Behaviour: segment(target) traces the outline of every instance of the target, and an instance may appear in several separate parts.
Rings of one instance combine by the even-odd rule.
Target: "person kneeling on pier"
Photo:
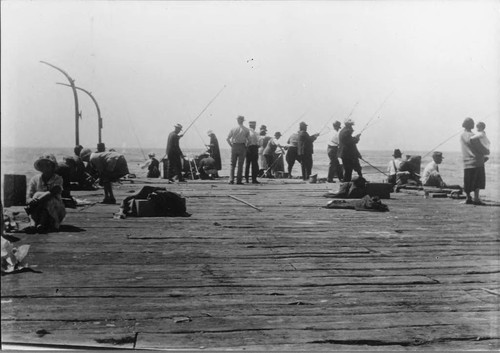
[[[51,153],[40,157],[35,162],[33,167],[42,173],[34,176],[29,182],[28,195],[28,203],[25,209],[30,217],[31,225],[25,229],[26,233],[45,233],[52,230],[58,231],[61,223],[65,219],[66,211],[61,196],[63,189],[63,178],[55,173],[57,163],[56,159]]]
[[[87,148],[81,151],[80,155],[82,160],[89,163],[89,165],[95,169],[99,175],[100,183],[104,188],[104,198],[102,202],[104,204],[115,204],[116,200],[113,193],[112,187],[112,183],[129,174],[128,166],[124,156],[121,154],[113,151],[105,152],[93,152]]]

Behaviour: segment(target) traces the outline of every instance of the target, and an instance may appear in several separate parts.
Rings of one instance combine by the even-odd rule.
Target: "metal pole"
[[[40,62],[52,67],[57,70],[64,74],[68,80],[73,91],[75,104],[75,145],[79,145],[79,119],[81,116],[79,112],[78,103],[78,96],[76,91],[76,87],[74,83],[75,80],[70,77],[65,71],[59,68],[54,65],[44,61],[40,61]]]
[[[88,91],[80,87],[76,86],[75,87],[75,88],[84,92],[90,96],[90,97],[93,101],[96,107],[98,118],[98,143],[102,143],[102,138],[101,131],[103,127],[101,114],[99,105],[93,95]],[[58,84],[66,86],[71,87],[70,85],[62,83],[56,83]]]

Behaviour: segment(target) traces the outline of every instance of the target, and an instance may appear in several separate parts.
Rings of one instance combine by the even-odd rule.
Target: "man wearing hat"
[[[219,145],[218,140],[215,134],[212,130],[208,130],[207,134],[210,138],[210,142],[208,146],[208,151],[210,155],[214,160],[215,164],[215,169],[218,171],[222,169],[221,166],[221,157]],[[218,178],[219,177],[218,172],[212,175],[216,178]]]
[[[246,162],[245,175],[246,183],[249,183],[249,179],[250,165],[252,170],[252,184],[259,184],[257,177],[259,170],[258,157],[259,159],[259,137],[255,130],[256,126],[256,121],[249,121],[249,131],[250,129],[249,139],[247,145],[246,158]]]
[[[185,181],[182,175],[182,166],[183,154],[181,150],[179,145],[179,141],[182,135],[178,135],[182,129],[182,125],[177,123],[174,127],[174,131],[171,132],[168,137],[166,149],[166,154],[168,161],[167,175],[166,177],[169,181],[174,182],[173,177],[177,175],[177,179],[180,183]]]
[[[230,179],[229,183],[234,185],[235,170],[237,164],[237,174],[237,184],[242,184],[243,172],[243,167],[245,159],[246,153],[246,146],[249,141],[250,130],[243,125],[244,117],[240,115],[237,119],[238,126],[230,130],[230,131],[226,140],[231,147],[231,160],[230,175]]]
[[[313,143],[319,135],[319,132],[311,136],[307,133],[307,127],[308,125],[304,122],[300,122],[299,126],[298,141],[298,155],[301,161],[302,175],[303,180],[308,180],[312,172],[313,160]]]
[[[443,158],[442,152],[435,151],[432,155],[433,160],[426,165],[423,172],[422,177],[422,182],[423,186],[431,186],[443,188],[447,186],[442,179],[439,170],[439,166],[442,162],[444,157]]]
[[[277,148],[283,149],[278,140],[281,136],[281,132],[275,132],[274,137],[270,139],[265,148],[263,154],[265,158],[267,163],[267,167],[265,175],[269,178],[274,177],[274,173],[276,170],[277,165],[276,157],[277,159],[276,152]]]
[[[344,127],[339,133],[339,149],[338,156],[342,159],[344,170],[344,181],[346,182],[351,181],[352,175],[353,170],[356,171],[359,177],[362,177],[361,167],[358,159],[362,157],[358,150],[357,145],[360,139],[360,134],[353,136],[353,129],[354,121],[348,118],[344,123]]]
[[[387,170],[389,176],[388,177],[388,183],[392,184],[393,186],[396,185],[397,179],[397,173],[399,172],[401,163],[402,154],[400,150],[401,149],[395,149],[393,153],[393,159],[389,162]]]
[[[327,181],[332,182],[335,175],[338,177],[339,181],[343,181],[343,171],[342,167],[339,162],[338,156],[339,136],[339,131],[342,124],[338,121],[333,122],[333,128],[334,130],[331,138],[328,144],[327,150],[327,154],[330,160]]]

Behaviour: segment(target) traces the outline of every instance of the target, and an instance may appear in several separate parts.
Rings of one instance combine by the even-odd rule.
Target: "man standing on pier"
[[[353,132],[354,132],[353,127],[354,123],[351,119],[347,119],[344,123],[344,127],[339,133],[339,155],[342,160],[344,169],[344,182],[351,181],[352,175],[353,170],[356,171],[359,177],[362,177],[362,173],[360,164],[358,159],[362,157],[361,156],[358,150],[357,145],[360,139],[360,134],[355,135],[357,136],[352,136]]]
[[[166,149],[166,153],[168,160],[167,179],[172,182],[174,181],[173,178],[175,174],[179,182],[183,182],[185,181],[182,175],[182,164],[183,154],[181,150],[179,145],[179,141],[182,135],[178,135],[182,129],[182,125],[176,124],[174,127],[174,131],[169,134]]]
[[[312,171],[313,159],[313,143],[319,135],[319,132],[311,136],[307,133],[307,127],[308,125],[304,122],[299,123],[298,144],[298,154],[300,158],[301,162],[302,172],[302,176],[303,180],[308,180],[310,176]]]
[[[250,166],[252,170],[252,184],[259,184],[257,177],[259,170],[258,157],[259,159],[259,137],[255,130],[256,126],[256,121],[249,121],[249,131],[250,129],[249,137],[246,154],[246,162],[245,175],[246,183],[249,183],[249,178]]]
[[[287,169],[288,171],[288,178],[292,179],[292,170],[296,160],[300,163],[300,159],[298,155],[298,132],[294,132],[289,138],[287,141],[287,146],[286,159],[288,167]]]
[[[231,147],[231,160],[230,175],[230,179],[229,183],[234,185],[234,177],[236,165],[238,166],[237,173],[237,184],[241,185],[243,176],[243,167],[245,159],[246,153],[246,146],[249,141],[250,135],[250,130],[244,126],[243,127],[244,117],[239,115],[237,118],[238,126],[234,128],[230,131],[226,140]]]
[[[340,121],[335,121],[333,124],[334,131],[331,139],[328,143],[327,154],[330,160],[327,181],[333,183],[333,179],[335,175],[338,177],[339,181],[343,181],[343,171],[342,167],[339,162],[338,157],[339,136],[339,132],[341,125]]]

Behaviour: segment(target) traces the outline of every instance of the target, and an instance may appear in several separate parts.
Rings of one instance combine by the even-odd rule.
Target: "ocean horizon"
[[[3,179],[5,174],[24,174],[28,180],[38,172],[32,166],[38,156],[44,153],[52,153],[58,161],[62,161],[64,157],[73,155],[73,147],[49,147],[45,148],[39,147],[2,147],[1,151],[2,191],[3,193]],[[392,158],[393,150],[359,150],[365,161],[360,161],[365,178],[371,182],[385,182],[386,178],[387,167]],[[131,173],[141,177],[146,177],[147,170],[140,168],[147,158],[147,153],[154,152],[159,160],[165,153],[165,148],[151,148],[119,147],[114,150],[125,155]],[[445,183],[463,185],[463,168],[461,152],[457,151],[447,151],[443,150],[444,160],[439,168]],[[500,175],[500,164],[497,156],[492,155],[486,165],[486,189],[481,191],[481,196],[491,200],[500,200],[500,189],[499,185]],[[315,145],[312,174],[317,174],[319,178],[327,178],[329,161],[326,151],[326,146]],[[230,148],[221,148],[222,165],[221,176],[228,176],[230,165]],[[430,151],[403,151],[403,155],[417,155],[422,157],[421,170],[432,160]],[[206,150],[202,148],[182,148],[186,158],[193,158],[197,155],[202,153]],[[292,171],[292,176],[301,176],[300,164],[296,163]],[[107,148],[114,148],[112,145]]]

